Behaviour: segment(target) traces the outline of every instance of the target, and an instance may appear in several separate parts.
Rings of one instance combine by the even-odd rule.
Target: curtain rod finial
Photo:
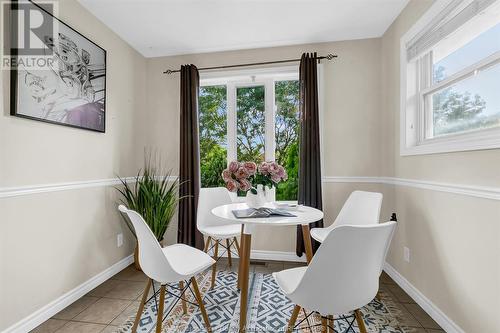
[[[334,58],[336,58],[339,56],[330,53],[330,55],[329,53],[326,57],[326,59],[331,60]]]

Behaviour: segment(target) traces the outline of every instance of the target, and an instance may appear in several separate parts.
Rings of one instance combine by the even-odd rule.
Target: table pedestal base
[[[241,333],[245,333],[246,331],[248,296],[249,268],[250,263],[251,241],[251,231],[245,229],[244,225],[242,229],[240,249],[240,260],[238,276],[238,287],[240,290],[240,308],[239,331]],[[308,265],[312,258],[312,244],[310,234],[309,225],[302,225],[302,230],[307,261]]]

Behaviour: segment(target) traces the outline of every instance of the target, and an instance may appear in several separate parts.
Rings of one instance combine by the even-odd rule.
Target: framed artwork
[[[48,10],[30,1],[23,3],[22,9],[19,5],[11,10],[11,53],[19,59],[17,67],[11,70],[11,115],[45,122],[100,132],[105,132],[106,106],[106,51],[98,45],[52,15]],[[54,27],[44,31],[39,28],[37,32],[41,47],[40,60],[38,66],[29,66],[27,60],[24,65],[22,59],[29,59],[19,46],[26,41],[19,41],[19,36],[23,37],[17,22],[22,12],[27,11],[38,11],[43,18],[43,22],[47,22]]]

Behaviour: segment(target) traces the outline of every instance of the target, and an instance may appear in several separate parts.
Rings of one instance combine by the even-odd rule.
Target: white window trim
[[[497,53],[457,73],[429,89],[416,89],[420,92],[412,97],[408,95],[408,81],[421,87],[425,84],[418,81],[415,73],[416,69],[409,69],[407,61],[407,54],[406,45],[441,13],[452,0],[438,0],[431,7],[400,40],[400,155],[404,156],[476,150],[493,149],[500,148],[500,128],[494,128],[460,133],[424,140],[425,130],[423,112],[419,112],[419,108],[424,104],[423,95],[430,93],[438,87],[443,87],[465,77],[478,68],[493,60],[498,61],[500,55]]]

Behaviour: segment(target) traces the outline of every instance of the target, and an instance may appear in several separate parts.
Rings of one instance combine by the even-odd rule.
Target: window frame
[[[425,30],[426,26],[436,18],[451,1],[447,0],[442,0],[435,3],[400,40],[400,156],[476,150],[500,148],[500,126],[486,129],[477,129],[464,132],[452,133],[437,137],[432,137],[432,112],[432,108],[429,101],[432,94],[473,76],[478,71],[500,64],[500,52],[495,53],[457,72],[436,84],[432,84],[432,50],[412,62],[407,60],[407,43]]]
[[[227,164],[237,159],[237,88],[246,87],[264,86],[265,92],[265,161],[274,161],[276,144],[275,131],[276,114],[277,108],[275,98],[275,83],[280,81],[295,80],[299,80],[298,66],[284,66],[282,67],[276,67],[230,71],[211,72],[201,73],[200,82],[200,87],[209,86],[222,85],[226,85],[227,110]],[[244,202],[245,197],[238,197],[235,193],[230,193],[234,202]],[[274,202],[275,196],[275,190],[273,187],[271,194]]]

